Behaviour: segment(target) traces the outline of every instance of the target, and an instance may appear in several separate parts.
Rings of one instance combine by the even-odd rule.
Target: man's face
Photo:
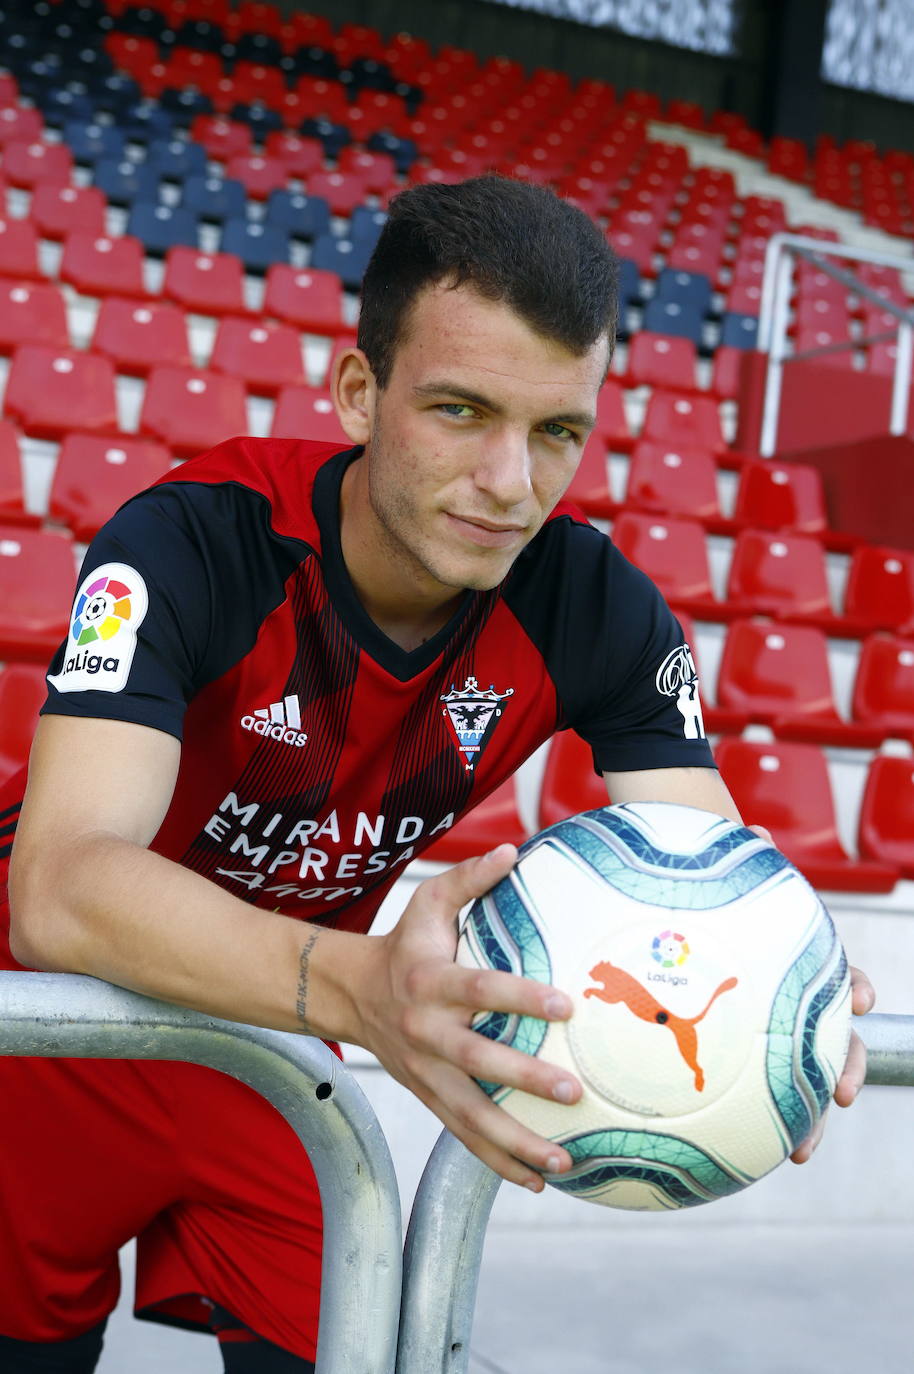
[[[375,393],[366,461],[369,502],[376,541],[424,596],[446,600],[459,588],[488,589],[498,585],[564,493],[576,469],[595,417],[596,399],[608,362],[608,342],[604,336],[582,355],[573,355],[561,344],[537,334],[506,305],[487,300],[470,287],[428,287],[415,301],[404,340],[398,346],[387,388]]]

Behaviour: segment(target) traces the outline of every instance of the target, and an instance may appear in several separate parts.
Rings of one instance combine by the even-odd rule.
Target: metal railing
[[[887,432],[898,436],[906,431],[914,342],[914,312],[884,296],[851,272],[836,266],[831,258],[877,264],[910,273],[914,270],[914,259],[788,233],[773,234],[766,251],[756,348],[768,354],[759,450],[763,458],[775,454],[784,365],[830,355],[895,338],[897,346]],[[895,318],[898,325],[889,333],[838,342],[800,352],[788,353],[787,344],[794,259],[803,258]]]
[[[78,975],[0,972],[0,1055],[181,1060],[223,1071],[255,1089],[286,1118],[306,1150],[317,1177],[324,1217],[324,1248],[316,1374],[393,1374],[401,1288],[402,1242],[398,1185],[387,1143],[374,1112],[352,1076],[321,1040],[229,1022],[131,993],[92,978]]]
[[[400,1337],[396,1374],[467,1374],[470,1340],[485,1230],[501,1180],[445,1130],[440,1136],[423,1173],[412,1209],[406,1240]],[[855,1024],[868,1049],[867,1083],[886,1086],[914,1086],[914,1016],[868,1014]]]

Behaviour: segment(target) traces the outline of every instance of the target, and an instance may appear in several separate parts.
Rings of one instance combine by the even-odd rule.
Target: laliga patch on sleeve
[[[148,595],[144,580],[135,569],[121,563],[106,563],[86,576],[78,591],[73,608],[63,667],[60,673],[49,676],[48,680],[60,693],[87,690],[119,692],[125,687],[135,652],[137,631],[148,609]]]

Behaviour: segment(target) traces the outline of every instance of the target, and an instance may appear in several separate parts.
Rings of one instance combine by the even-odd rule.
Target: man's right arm
[[[543,1184],[534,1170],[570,1166],[570,1156],[516,1122],[488,1099],[472,1078],[504,1082],[546,1097],[579,1096],[581,1086],[564,1071],[475,1034],[470,1025],[475,1012],[490,1009],[559,1020],[570,1013],[570,1001],[557,990],[501,972],[464,969],[454,962],[457,911],[508,872],[516,854],[508,845],[420,884],[395,930],[379,938],[322,928],[248,905],[203,877],[148,849],[172,800],[180,754],[179,741],[161,731],[120,721],[43,716],[30,759],[29,783],[16,835],[10,871],[11,941],[14,955],[27,966],[86,974],[218,1017],[361,1044],[414,1093],[475,1153],[506,1179],[539,1189]]]

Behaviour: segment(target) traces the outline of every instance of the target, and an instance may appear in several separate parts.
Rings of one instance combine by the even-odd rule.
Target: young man
[[[454,965],[456,912],[509,871],[515,852],[507,845],[420,885],[395,929],[379,939],[364,935],[381,899],[411,857],[507,776],[556,729],[575,728],[590,744],[614,800],[666,798],[737,816],[700,729],[690,728],[663,670],[682,650],[681,630],[654,588],[561,498],[581,457],[613,346],[615,261],[601,235],[585,216],[543,190],[490,177],[454,186],[415,187],[396,200],[365,280],[358,346],[338,361],[332,387],[351,451],[290,441],[232,439],[127,504],[96,539],[85,560],[68,639],[53,662],[9,877],[13,963],[85,973],[223,1017],[362,1044],[502,1177],[540,1191],[543,1171],[570,1167],[566,1153],[511,1120],[474,1083],[474,1074],[571,1103],[581,1086],[564,1071],[478,1037],[469,1024],[480,1008],[563,1019],[571,1006],[561,991]],[[221,1330],[227,1370],[308,1371],[315,1352],[320,1256],[319,1200],[286,1124],[246,1087],[187,1064],[0,1061],[0,1090],[10,1109],[0,1185],[0,1351],[5,1369],[92,1370],[117,1286],[117,1246],[138,1235],[139,1312]],[[448,703],[502,703],[472,752],[452,726]],[[864,1074],[856,1048],[839,1093],[848,1100]]]

